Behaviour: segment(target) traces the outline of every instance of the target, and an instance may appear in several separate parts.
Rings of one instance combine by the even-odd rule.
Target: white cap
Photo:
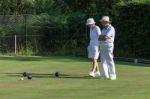
[[[102,22],[103,21],[110,22],[109,17],[107,16],[103,16],[101,20],[99,21]]]
[[[86,25],[95,24],[96,23],[93,18],[88,18],[90,19],[87,19]]]

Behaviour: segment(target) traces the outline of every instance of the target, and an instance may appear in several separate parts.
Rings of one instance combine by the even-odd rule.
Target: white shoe
[[[111,75],[110,78],[110,80],[116,80],[116,75]]]
[[[111,77],[110,80],[116,80],[116,77]]]
[[[100,72],[95,72],[95,77],[100,77]]]
[[[93,77],[95,77],[95,73],[94,72],[90,72],[89,75]]]

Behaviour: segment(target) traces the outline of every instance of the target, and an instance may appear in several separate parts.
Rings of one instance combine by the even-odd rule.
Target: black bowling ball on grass
[[[32,79],[32,75],[30,73],[24,72],[23,73],[23,77],[28,78],[26,79],[31,80]]]
[[[23,72],[23,77],[27,77],[29,74],[27,72]]]
[[[28,75],[27,77],[29,81],[30,80],[32,79],[32,75]]]
[[[59,77],[60,76],[59,72],[55,72],[55,77]]]

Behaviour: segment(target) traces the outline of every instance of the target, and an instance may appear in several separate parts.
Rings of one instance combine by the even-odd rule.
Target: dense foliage
[[[123,55],[122,56],[130,57],[145,58],[150,58],[150,37],[150,20],[150,3],[130,3],[126,5],[123,5],[119,6],[118,11],[119,11],[119,15],[116,17],[117,19],[115,23],[117,31],[116,44],[116,54],[118,50],[119,53]]]
[[[35,54],[49,54],[47,53],[53,54],[85,56],[86,54],[86,50],[89,38],[88,34],[88,30],[86,26],[85,27],[85,22],[88,17],[93,17],[96,21],[98,26],[100,17],[104,15],[108,15],[111,17],[112,23],[115,26],[116,30],[115,52],[115,56],[122,57],[150,58],[150,39],[149,41],[150,33],[149,35],[150,29],[149,25],[150,21],[150,0],[0,0],[1,17],[0,18],[0,36],[5,36],[17,34],[18,35],[41,35],[37,38],[28,37],[28,44],[20,43],[26,38],[20,38],[19,43],[21,48],[27,48],[27,44],[33,50],[36,48]],[[4,47],[9,45],[12,39],[8,40],[0,40],[0,48],[4,48]],[[33,46],[36,41],[36,47],[34,48]],[[10,49],[5,49],[8,50]]]

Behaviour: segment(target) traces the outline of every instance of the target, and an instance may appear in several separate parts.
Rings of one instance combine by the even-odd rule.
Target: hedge
[[[150,58],[150,2],[142,3],[137,3],[133,2],[135,3],[130,3],[126,5],[120,6],[117,7],[118,14],[116,18],[114,23],[116,28],[117,33],[116,36],[116,40],[115,44],[116,48],[115,51],[116,55],[121,57],[122,56],[127,57],[144,58]]]

